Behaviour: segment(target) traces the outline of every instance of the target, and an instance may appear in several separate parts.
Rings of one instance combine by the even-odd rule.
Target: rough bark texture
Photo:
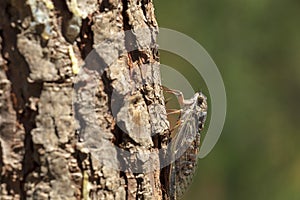
[[[159,64],[155,42],[157,29],[153,5],[151,0],[24,0],[3,0],[0,6],[0,165],[1,199],[163,199],[164,193],[158,149],[166,149],[168,125],[160,83]],[[104,41],[111,41],[111,44],[122,44],[111,49],[116,50],[107,53],[118,58],[99,70],[93,68],[95,63],[108,61],[101,54],[85,63],[86,58],[96,45]],[[94,75],[97,81],[82,78],[78,83],[75,78],[80,72],[79,67],[85,64],[85,73]],[[116,34],[127,30],[134,30],[125,33],[123,38],[115,38]],[[129,50],[134,46],[134,51],[119,53],[122,47]],[[92,115],[87,108],[90,104],[94,108]],[[137,34],[141,29],[146,30],[143,34]],[[73,101],[74,94],[80,104]],[[129,157],[125,152],[130,152]]]

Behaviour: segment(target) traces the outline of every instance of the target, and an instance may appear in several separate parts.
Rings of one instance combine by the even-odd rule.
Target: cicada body
[[[169,196],[171,200],[176,200],[181,198],[191,183],[197,167],[197,162],[199,153],[200,145],[200,132],[203,128],[207,113],[207,106],[206,97],[200,92],[195,94],[191,99],[185,100],[182,95],[181,92],[175,91],[181,106],[180,122],[179,122],[176,134],[173,137],[171,141],[171,146],[170,153],[174,162],[170,165],[169,180],[168,179],[169,185]]]

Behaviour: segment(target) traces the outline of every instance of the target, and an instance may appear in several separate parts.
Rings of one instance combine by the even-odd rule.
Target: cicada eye
[[[198,96],[197,103],[198,106],[201,106],[204,100],[202,96]]]

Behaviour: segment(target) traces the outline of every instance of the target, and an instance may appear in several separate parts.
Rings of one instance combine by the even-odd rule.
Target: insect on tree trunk
[[[160,82],[159,62],[157,52],[156,37],[158,28],[154,14],[154,8],[151,0],[92,0],[88,1],[70,0],[2,0],[0,7],[0,146],[1,199],[167,199],[159,160],[160,156],[158,149],[165,151],[168,138],[168,124]]]

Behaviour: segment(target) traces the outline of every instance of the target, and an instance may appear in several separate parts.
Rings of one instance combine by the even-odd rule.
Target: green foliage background
[[[194,183],[184,199],[195,200],[250,200],[254,199],[259,200],[300,200],[300,194],[300,100],[300,1],[294,0],[268,0],[240,1],[232,0],[220,1],[198,0],[186,0],[161,1],[155,0],[156,13],[160,27],[170,28],[186,34],[198,41],[209,53],[219,68],[224,80],[227,96],[228,106],[226,122],[221,136],[213,151],[205,158],[199,161],[199,167]],[[186,68],[187,62],[163,51],[161,57],[161,62],[178,69]],[[203,87],[202,81],[194,78],[193,85],[199,81],[199,88]]]

